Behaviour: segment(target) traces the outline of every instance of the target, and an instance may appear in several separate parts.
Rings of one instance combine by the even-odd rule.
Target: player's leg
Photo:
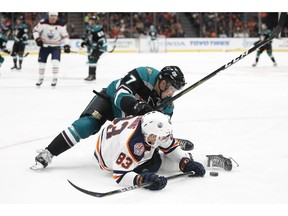
[[[100,57],[103,53],[102,51],[101,53],[101,51],[97,49],[93,49],[91,53],[88,58],[89,60],[89,73],[87,78],[84,79],[87,81],[92,81],[96,79],[96,75],[97,63]]]
[[[18,55],[19,59],[18,57],[19,63],[19,67],[16,69],[21,70],[22,69],[23,57],[25,49],[25,44],[19,44],[19,50]]]
[[[57,83],[59,70],[61,57],[61,51],[60,47],[50,47],[51,51],[52,59],[51,57],[52,61],[51,60],[52,64],[52,81],[51,86],[55,87]]]
[[[11,70],[16,69],[17,69],[17,59],[18,49],[19,43],[14,42],[11,54],[12,60],[13,58],[13,62],[14,64],[12,68],[11,66]]]
[[[179,141],[179,144],[182,150],[187,151],[193,150],[194,148],[194,144],[189,140],[178,138],[174,138]]]
[[[36,81],[36,86],[41,86],[43,82],[44,78],[45,71],[47,59],[49,54],[50,54],[49,49],[46,47],[41,47],[39,53],[38,58],[39,68],[38,72],[39,74],[37,83]]]
[[[100,129],[103,124],[108,120],[112,120],[114,118],[110,102],[100,96],[96,95],[90,102],[81,115],[80,118],[73,122],[69,127],[64,130],[54,138],[50,144],[43,150],[39,154],[35,159],[35,164],[30,169],[36,170],[44,168],[52,161],[52,156],[57,156],[76,145],[82,139],[88,138],[90,136],[97,133]],[[104,93],[104,89],[103,91],[100,93]]]
[[[277,64],[274,57],[272,53],[272,45],[270,44],[269,43],[266,49],[267,54],[270,58],[273,63],[273,67],[274,65],[276,68]]]
[[[254,66],[255,68],[258,63],[260,56],[265,49],[263,45],[262,47],[260,47],[257,51],[256,56],[255,63],[252,64],[253,68]]]

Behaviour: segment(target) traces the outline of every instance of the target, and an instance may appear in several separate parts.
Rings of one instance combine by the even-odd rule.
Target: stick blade
[[[83,193],[96,197],[102,197],[106,195],[105,193],[100,193],[86,190],[86,189],[81,188],[78,186],[74,184],[69,180],[67,179],[68,182],[76,189],[82,192]]]

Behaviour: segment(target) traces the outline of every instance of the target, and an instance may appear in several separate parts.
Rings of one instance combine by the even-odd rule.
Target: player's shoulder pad
[[[138,124],[137,128],[135,132],[131,137],[127,144],[127,147],[129,151],[131,156],[132,156],[134,160],[138,162],[139,161],[144,157],[145,149],[144,141],[143,136],[141,130],[141,124]]]
[[[95,27],[99,32],[99,30],[103,30],[103,26],[101,25],[95,25]]]
[[[142,66],[144,67],[140,67],[136,68],[136,70],[141,78],[145,80],[148,78],[149,79],[154,78],[155,80],[158,76],[160,72],[156,69],[152,67],[146,66]]]

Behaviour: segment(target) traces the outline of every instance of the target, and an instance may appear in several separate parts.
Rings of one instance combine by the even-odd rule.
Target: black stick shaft
[[[203,78],[190,86],[174,96],[168,100],[167,100],[161,104],[156,107],[155,110],[159,110],[160,108],[164,107],[172,102],[200,85],[210,79],[216,75],[220,72],[226,69],[242,59],[263,45],[267,43],[279,35],[284,25],[286,20],[287,14],[286,12],[282,12],[275,30],[272,33],[269,38],[266,39],[257,44],[234,59],[216,70]]]
[[[89,195],[96,197],[104,197],[110,195],[121,193],[128,191],[134,190],[140,188],[146,187],[152,184],[152,182],[148,182],[143,184],[139,186],[137,185],[126,187],[124,188],[111,191],[102,193],[98,192],[89,191],[85,189],[79,187],[71,182],[72,181],[67,180],[73,187],[82,192]],[[192,172],[182,173],[166,177],[168,181],[169,180],[174,179],[183,176],[190,175],[194,175],[194,174],[193,170]]]

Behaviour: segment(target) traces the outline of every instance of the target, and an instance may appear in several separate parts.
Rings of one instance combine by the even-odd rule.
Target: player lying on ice
[[[151,111],[142,116],[130,116],[123,118],[115,118],[107,127],[103,128],[99,134],[94,154],[98,162],[101,169],[111,171],[116,182],[121,185],[140,185],[147,182],[155,182],[145,188],[152,190],[161,190],[167,185],[167,179],[163,176],[158,176],[156,173],[160,167],[172,168],[176,166],[179,171],[186,172],[195,171],[194,177],[203,177],[205,174],[205,169],[202,164],[193,160],[188,153],[182,150],[179,145],[179,141],[173,138],[172,127],[169,116],[157,111]]]
[[[111,121],[115,118],[123,117],[131,115],[135,116],[144,114],[152,110],[173,96],[176,91],[184,87],[185,83],[184,75],[178,66],[166,66],[160,71],[152,67],[139,67],[132,70],[123,77],[113,81],[105,88],[100,92],[95,95],[78,119],[74,121],[71,125],[56,136],[52,141],[44,150],[40,150],[38,155],[35,159],[35,164],[30,168],[36,170],[44,168],[52,161],[52,157],[57,156],[76,145],[82,139],[88,138],[90,136],[96,134],[107,120]],[[168,115],[173,116],[174,104],[170,103],[159,110],[159,111]],[[183,139],[178,139],[182,148],[186,150],[190,150],[193,149],[193,143]]]

